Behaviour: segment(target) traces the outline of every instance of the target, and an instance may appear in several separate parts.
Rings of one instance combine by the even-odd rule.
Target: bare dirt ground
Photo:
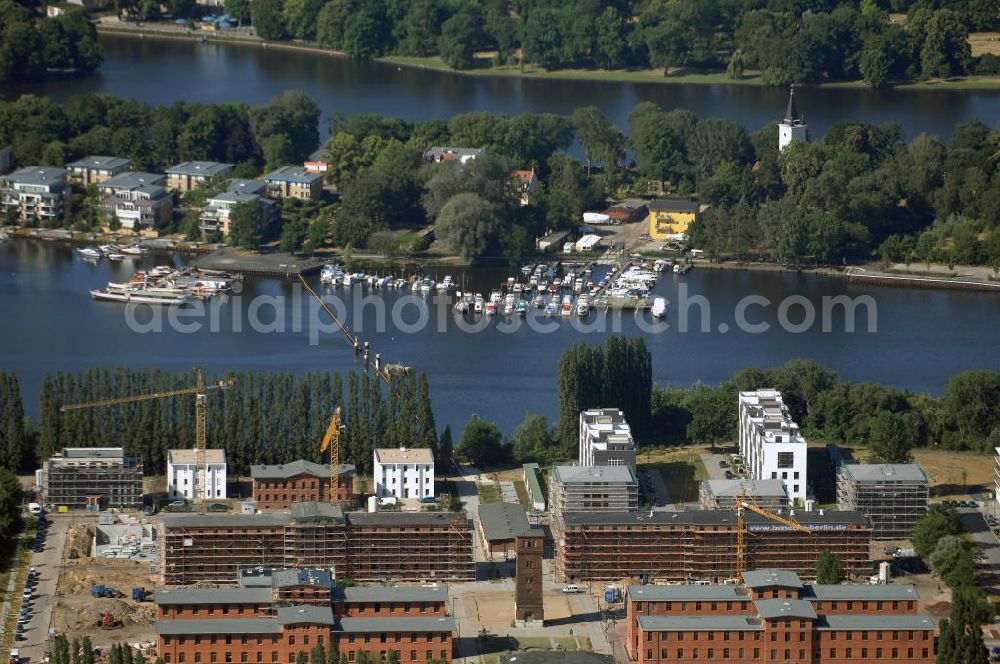
[[[156,574],[150,574],[148,564],[132,561],[83,558],[65,561],[58,587],[59,596],[53,619],[53,626],[60,632],[65,632],[70,638],[88,635],[96,647],[107,646],[114,642],[134,643],[154,640],[155,607],[151,601],[139,603],[131,600],[131,589],[137,586],[152,590],[156,584]],[[95,598],[90,595],[90,588],[98,583],[116,589],[126,596],[120,598]],[[109,611],[114,618],[121,621],[122,627],[111,630],[97,628],[97,623],[103,611]]]
[[[990,455],[940,450],[914,450],[913,455],[915,460],[923,466],[929,477],[933,498],[952,498],[958,496],[968,496],[976,498],[978,493],[992,484],[994,476],[994,462]]]

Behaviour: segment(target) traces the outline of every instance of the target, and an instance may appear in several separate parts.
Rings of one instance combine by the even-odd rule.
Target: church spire
[[[795,104],[794,87],[791,87],[786,113],[784,118],[784,122],[791,125],[797,125],[802,124],[802,119]]]

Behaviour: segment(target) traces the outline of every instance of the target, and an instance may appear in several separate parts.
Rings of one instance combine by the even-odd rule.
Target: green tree
[[[224,12],[238,21],[241,26],[243,22],[249,22],[251,19],[251,0],[224,0]]]
[[[507,451],[502,443],[502,435],[494,423],[481,420],[478,415],[473,415],[466,425],[459,443],[455,451],[472,464],[480,467],[497,463],[505,459],[507,455]]]
[[[916,524],[911,538],[917,555],[926,560],[936,548],[940,538],[947,535],[958,535],[964,531],[953,509],[939,505],[930,505],[927,514],[919,519]]]
[[[439,42],[439,52],[442,59],[446,64],[454,69],[471,69],[475,63],[474,53],[478,38],[476,26],[472,18],[469,14],[462,12],[453,15],[442,24]]]
[[[475,193],[459,193],[448,200],[437,216],[435,223],[435,234],[452,251],[456,252],[466,261],[483,254],[495,239],[499,226],[497,222],[497,212],[496,207]]]
[[[926,26],[926,36],[920,52],[921,69],[924,77],[947,77],[963,74],[966,70],[971,57],[971,47],[968,40],[968,28],[959,15],[949,9],[939,9],[933,13]]]
[[[844,578],[843,566],[839,558],[829,550],[822,550],[817,558],[816,567],[817,584],[840,584]]]
[[[283,6],[282,0],[251,0],[251,14],[254,28],[259,36],[268,40],[284,40],[287,36],[287,30],[282,12]]]
[[[686,433],[690,441],[697,444],[709,444],[714,448],[717,444],[727,442],[733,438],[735,433],[735,419],[732,413],[732,402],[724,390],[699,384],[691,390],[686,401],[686,406],[692,418],[687,426]]]
[[[361,9],[351,13],[345,21],[343,31],[343,49],[350,58],[356,60],[369,60],[381,54],[388,37],[382,16],[378,14],[372,6],[365,4]]]
[[[545,416],[528,413],[516,430],[509,443],[515,461],[519,463],[542,460],[548,458],[553,452],[558,450],[549,432]]]
[[[241,249],[254,250],[259,247],[261,240],[261,221],[263,210],[258,200],[237,203],[230,212],[230,242]]]

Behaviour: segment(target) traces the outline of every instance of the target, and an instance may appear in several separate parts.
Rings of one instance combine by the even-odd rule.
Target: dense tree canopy
[[[764,82],[774,85],[860,79],[876,88],[898,80],[953,76],[969,72],[1000,73],[1000,59],[989,55],[972,58],[967,38],[969,32],[996,30],[1000,17],[994,0],[863,0],[815,0],[808,2],[785,2],[777,0],[675,0],[668,2],[590,0],[572,4],[559,0],[495,0],[473,4],[434,0],[392,4],[361,0],[255,0],[254,20],[260,34],[269,39],[315,39],[325,46],[346,52],[351,58],[371,58],[387,55],[418,56],[439,55],[448,66],[461,70],[475,65],[474,51],[492,52],[494,64],[532,64],[545,69],[586,68],[619,69],[627,67],[663,69],[667,72],[695,68],[730,72],[737,79],[749,70],[759,71]],[[903,22],[889,16],[890,11],[907,15]]]
[[[103,58],[103,52],[98,42],[95,28],[82,8],[70,8],[60,15],[53,17],[44,16],[45,7],[26,2],[10,0],[0,0],[0,83],[33,81],[41,79],[52,73],[71,71],[78,73],[90,72],[99,67]]]

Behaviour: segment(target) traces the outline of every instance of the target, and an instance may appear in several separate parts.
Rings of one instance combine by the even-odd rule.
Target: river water
[[[619,321],[623,335],[644,335],[652,353],[654,381],[659,384],[720,383],[739,368],[775,366],[795,357],[808,357],[853,378],[938,394],[950,374],[973,367],[1000,370],[1000,299],[984,294],[861,287],[837,278],[786,273],[695,270],[683,276],[663,275],[655,293],[669,298],[668,329],[648,330],[651,321],[626,314]],[[0,340],[0,368],[18,372],[29,412],[35,413],[41,377],[47,372],[80,370],[92,366],[162,367],[181,372],[199,363],[212,372],[247,369],[301,373],[319,369],[346,371],[359,365],[339,333],[316,332],[317,344],[310,343],[310,319],[323,320],[304,299],[296,310],[293,284],[272,280],[248,280],[238,298],[219,306],[215,332],[209,316],[180,321],[201,324],[201,329],[188,334],[164,324],[162,332],[132,331],[121,305],[91,301],[86,290],[129,277],[137,268],[184,260],[165,252],[116,264],[87,262],[67,245],[15,239],[0,245]],[[554,418],[557,411],[555,367],[561,353],[576,342],[600,343],[613,332],[612,320],[595,313],[586,320],[598,330],[588,331],[563,320],[539,319],[508,332],[500,317],[476,332],[459,328],[449,306],[429,304],[427,325],[417,326],[420,310],[409,300],[394,325],[391,313],[403,296],[393,292],[381,298],[388,311],[385,329],[378,332],[376,304],[368,304],[359,318],[352,311],[361,290],[329,292],[342,299],[350,325],[382,352],[387,362],[407,364],[428,374],[439,429],[449,423],[457,435],[473,412],[496,422],[508,436],[528,410]],[[871,297],[876,307],[876,331],[869,332],[865,308],[858,308],[855,333],[846,332],[843,313],[830,316],[831,332],[822,331],[822,298],[840,295]],[[818,321],[804,333],[781,330],[778,303],[795,294],[809,304],[794,303],[786,317],[793,323],[801,322],[805,305],[815,309]],[[467,286],[487,293],[509,274],[505,269],[488,269],[454,275]],[[769,306],[751,306],[744,317],[750,322],[772,325],[764,334],[738,330],[736,310],[739,299],[751,294],[767,297]],[[708,330],[702,332],[699,306],[684,307],[683,288],[689,298],[704,296],[710,305]],[[254,331],[252,322],[273,323],[275,307],[282,307],[284,331]],[[133,317],[141,324],[153,323],[146,307]],[[680,310],[689,311],[688,332],[680,331]],[[234,316],[243,330],[234,331]]]
[[[28,92],[60,99],[86,92],[103,92],[151,103],[172,103],[178,100],[259,104],[289,89],[301,89],[317,100],[326,117],[336,111],[347,115],[369,112],[415,120],[450,117],[461,112],[480,111],[514,114],[531,111],[567,114],[584,105],[596,105],[621,128],[626,128],[626,115],[641,101],[652,101],[666,109],[687,108],[700,117],[722,117],[743,123],[751,132],[784,114],[788,91],[758,86],[634,83],[472,76],[368,62],[354,62],[328,55],[247,45],[217,44],[103,35],[106,59],[100,71],[91,76],[31,85],[0,86],[0,96],[9,98]],[[979,117],[992,126],[1000,117],[1000,91],[880,91],[840,88],[811,88],[800,91],[798,102],[814,136],[822,135],[836,121],[859,120],[872,123],[899,122],[911,138],[922,132],[948,137],[954,124]]]

